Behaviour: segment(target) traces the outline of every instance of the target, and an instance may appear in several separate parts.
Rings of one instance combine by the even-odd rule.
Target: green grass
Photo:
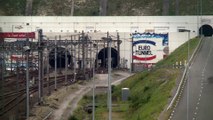
[[[157,120],[160,114],[165,108],[168,103],[168,99],[172,97],[171,92],[176,85],[176,81],[178,77],[182,74],[182,70],[172,68],[173,64],[177,61],[183,61],[187,59],[188,43],[185,43],[168,56],[167,58],[157,63],[156,67],[150,71],[146,71],[138,73],[124,81],[119,85],[113,88],[113,95],[112,97],[113,101],[112,114],[112,118],[118,120]],[[96,103],[98,106],[96,110],[96,120],[107,120],[108,113],[107,108],[107,94],[104,95],[96,96]],[[84,106],[92,101],[92,97],[84,97],[79,104],[79,108],[75,111],[74,116],[80,120],[84,118],[81,116],[92,118],[91,114],[87,114],[86,112],[82,110],[82,106]],[[130,88],[130,94],[128,102],[121,102],[121,89],[125,87]],[[190,40],[190,55],[194,51],[199,41],[199,37],[194,39]]]
[[[176,69],[162,68],[158,68],[158,69],[148,72],[139,73],[125,81],[120,85],[117,87],[117,91],[114,94],[114,96],[120,96],[121,92],[120,89],[124,87],[126,87],[130,88],[130,92],[131,96],[129,98],[129,103],[130,107],[128,111],[125,112],[131,113],[126,116],[127,120],[129,119],[134,120],[140,119],[141,120],[153,120],[157,119],[157,118],[160,113],[164,108],[167,103],[169,97],[170,98],[171,97],[170,93],[172,89],[175,85],[175,81],[177,77],[178,74],[180,74],[180,71]]]

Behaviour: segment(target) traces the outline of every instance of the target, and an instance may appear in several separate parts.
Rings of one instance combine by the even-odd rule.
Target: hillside
[[[25,15],[48,16],[52,16],[56,15],[61,16],[68,16],[72,15],[72,11],[74,16],[98,16],[103,11],[107,11],[102,15],[113,16],[129,16],[152,15],[196,15],[201,13],[205,15],[209,15],[213,14],[213,7],[210,6],[213,4],[213,1],[201,0],[172,0],[174,1],[167,0],[75,0],[73,3],[72,0],[0,0],[0,15],[10,15],[8,16],[17,15]],[[104,3],[108,1],[107,4]]]

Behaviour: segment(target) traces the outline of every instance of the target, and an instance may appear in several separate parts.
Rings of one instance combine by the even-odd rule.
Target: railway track
[[[6,113],[13,109],[14,108],[18,105],[22,103],[26,98],[26,85],[25,88],[23,88],[18,91],[9,92],[4,94],[0,96],[0,99],[4,99],[5,103],[2,105],[0,111],[1,109],[0,116],[2,116]],[[63,85],[63,84],[65,80],[65,76],[58,76],[57,78],[57,82],[59,86],[58,87],[64,86]],[[29,88],[30,92],[29,94],[31,95],[32,94],[36,94],[34,93],[38,92],[38,84],[36,84],[34,85]],[[54,86],[55,82],[54,79],[54,77],[50,77],[49,86]],[[45,83],[43,85],[44,88],[47,88],[48,85],[47,78],[44,78]],[[69,78],[73,76],[74,75],[68,75],[67,77]],[[23,83],[25,82],[20,82]]]
[[[26,100],[26,80],[24,72],[23,74],[16,75],[12,75],[7,77],[5,77],[5,81],[3,87],[6,88],[13,88],[13,89],[5,91],[4,92],[4,93],[0,95],[0,100],[2,100],[3,101],[0,107],[0,118],[7,114],[8,113],[13,110],[15,110],[16,106],[22,105],[23,106],[25,105],[24,101]],[[65,79],[65,75],[57,75],[57,88],[59,88],[63,86],[72,84],[77,81],[73,81],[74,75],[73,77],[73,73],[67,75],[68,80],[66,82]],[[29,95],[33,95],[35,97],[31,98],[30,97],[31,104],[36,104],[36,102],[38,99],[38,82],[35,82],[35,84],[29,87]],[[44,77],[43,80],[43,89],[46,89],[47,92],[49,88],[50,92],[52,87],[52,91],[53,90],[55,83],[55,77],[49,77],[49,82],[47,81],[47,77]],[[85,79],[83,75],[80,71],[78,71],[76,76],[76,80],[80,80]],[[35,81],[38,81],[37,76],[38,75],[37,72],[31,72],[30,75],[35,77],[36,78]],[[89,72],[89,70],[85,73],[90,77],[92,76],[91,69]],[[18,91],[17,89],[17,84],[19,87]],[[23,107],[23,114],[25,109]],[[46,95],[48,94],[43,94]]]

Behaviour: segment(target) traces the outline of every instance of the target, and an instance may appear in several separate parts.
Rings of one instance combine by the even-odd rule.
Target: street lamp
[[[47,47],[46,45],[47,49],[46,59],[46,63],[47,67],[46,65],[47,69],[47,83],[48,81],[47,85],[48,91],[48,95],[50,95],[50,91],[51,93],[50,88],[50,79],[49,68],[50,70],[49,63],[49,48],[50,50],[49,43],[49,38],[47,38]]]
[[[67,73],[68,67],[68,58],[67,60],[68,54],[68,46],[66,44],[65,49],[65,84],[67,87],[67,77],[68,71]],[[66,42],[67,44],[67,40],[66,38]]]
[[[44,34],[43,36],[43,31],[42,29],[38,29],[38,67],[39,65],[38,69],[39,67],[38,74],[38,79],[39,77],[38,82],[38,97],[39,95],[38,103],[39,105],[43,104],[43,46],[44,48],[43,44],[43,40]]]
[[[111,46],[112,38],[109,37],[109,33],[107,31],[107,37],[102,37],[102,39],[107,41],[108,45],[108,102],[109,116],[109,120],[113,119],[112,118],[112,104],[111,106],[112,102],[111,89]]]
[[[188,34],[188,69],[189,67],[189,54],[190,42],[189,44],[190,37],[190,33],[191,31],[187,29],[179,29],[179,32],[187,32]]]
[[[73,82],[77,81],[76,80],[76,45],[79,43],[76,42],[71,43],[74,45],[74,53],[73,57],[74,67],[74,78]]]
[[[94,82],[95,74],[95,63],[96,55],[98,51],[95,51],[97,50],[98,46],[97,44],[92,44],[94,45],[92,46],[97,49],[95,50],[94,49],[93,55],[94,53],[92,61],[93,67],[93,104],[92,113],[93,111],[92,115],[93,113],[92,117],[92,120],[95,120],[95,80]],[[94,60],[94,58],[95,58],[95,59]]]
[[[54,81],[55,85],[54,83],[54,89],[56,92],[57,88],[57,40],[56,42],[57,38],[58,37],[55,37],[55,41],[53,42],[55,42],[55,46],[53,47],[55,47],[54,51],[55,63],[55,67],[54,65],[55,69]]]
[[[4,89],[3,88],[4,82],[2,81],[4,81],[5,67],[6,67],[5,62],[5,54],[4,56],[5,52],[2,48],[4,47],[0,48],[0,53],[1,51],[0,56],[0,95],[3,95],[4,93]],[[4,98],[0,99],[0,101],[3,105],[4,103],[4,99],[2,99]],[[5,108],[1,106],[2,110],[3,109]]]
[[[190,38],[190,30],[186,29],[179,29],[179,32],[187,32],[188,34],[188,43],[187,41],[188,45],[188,58],[187,62],[188,60],[187,67],[188,72],[187,77],[187,120],[189,120],[189,60],[190,52],[189,54],[190,46],[190,42],[189,44]]]
[[[30,50],[29,46],[24,46],[23,49],[26,55],[26,119],[28,120],[29,118],[29,56]]]

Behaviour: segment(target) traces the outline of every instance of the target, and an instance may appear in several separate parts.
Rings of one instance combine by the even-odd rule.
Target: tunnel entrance
[[[199,35],[204,35],[205,37],[210,36],[212,36],[213,32],[213,29],[210,25],[206,24],[202,26],[199,28]]]
[[[65,63],[66,65],[65,59],[66,53],[65,52],[65,48],[61,47],[57,47],[57,68],[65,68]],[[52,49],[49,54],[49,63],[51,67],[55,67],[55,49]],[[71,56],[69,51],[67,51],[68,64],[72,63],[71,62]]]
[[[108,61],[107,62],[108,56],[108,46],[107,48],[103,48],[98,54],[99,66],[105,68],[107,67]],[[111,55],[112,59],[111,66],[112,68],[116,68],[118,65],[118,51],[116,49],[112,48],[111,49]]]

